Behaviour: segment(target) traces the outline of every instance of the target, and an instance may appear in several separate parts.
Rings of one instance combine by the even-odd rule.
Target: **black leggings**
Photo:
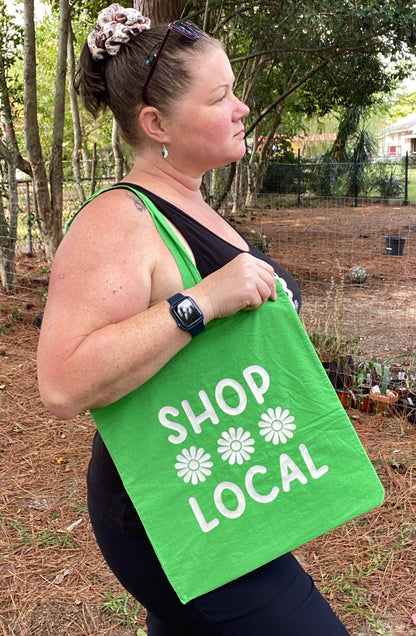
[[[146,536],[127,536],[103,523],[90,508],[90,518],[100,548],[109,566],[126,590],[146,608],[148,613],[148,636],[244,636],[249,634],[253,636],[348,636],[348,632],[338,619],[293,555],[289,553],[258,569],[232,582],[182,605],[167,579]]]

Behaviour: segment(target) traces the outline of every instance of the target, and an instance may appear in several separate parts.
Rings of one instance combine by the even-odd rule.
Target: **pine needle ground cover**
[[[88,413],[63,423],[47,413],[38,397],[36,377],[37,317],[43,310],[46,268],[40,254],[29,257],[22,254],[18,261],[19,291],[13,296],[0,295],[0,632],[4,636],[94,635],[129,636],[145,633],[145,612],[121,587],[105,564],[95,543],[86,508],[86,473],[94,427]],[[414,548],[416,540],[416,425],[405,416],[363,413],[349,408],[348,413],[385,487],[386,499],[382,506],[298,549],[295,554],[312,576],[353,636],[371,636],[379,634],[402,636],[416,634],[416,562]],[[360,326],[360,337],[367,347],[366,355],[401,355],[413,341],[415,321],[408,309],[416,302],[412,289],[416,275],[412,243],[412,228],[408,223],[406,248],[403,257],[388,260],[388,273],[383,273],[380,266],[385,262],[367,251],[366,268],[370,275],[366,283],[346,290],[345,306],[352,305]],[[291,223],[275,210],[272,223],[267,216],[253,219],[262,235],[265,231],[276,256],[292,253],[291,271],[304,267],[309,277],[303,285],[306,316],[316,316],[317,307],[325,305],[325,280],[329,280],[328,267],[337,259],[345,270],[353,265],[349,244],[356,243],[363,230],[351,224],[340,253],[332,254],[338,240],[328,240],[325,210],[309,231],[309,236],[323,237],[313,245],[306,240],[302,249],[300,229],[305,221],[303,209]],[[385,222],[386,208],[376,214],[374,206],[364,220],[365,232],[373,237],[375,224]],[[346,315],[345,328],[356,334],[356,325]],[[283,234],[280,223],[292,227],[295,234]],[[405,314],[395,303],[403,300],[407,301]],[[380,238],[377,253],[381,255],[383,246]]]

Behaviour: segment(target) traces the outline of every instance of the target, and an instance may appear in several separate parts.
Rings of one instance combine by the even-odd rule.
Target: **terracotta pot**
[[[348,408],[350,406],[351,400],[351,396],[349,392],[348,391],[336,390],[338,396],[344,408]]]
[[[391,395],[388,396],[386,395],[375,394],[370,390],[369,396],[373,403],[373,411],[376,413],[390,412],[392,405],[398,401],[398,392],[390,390]]]
[[[373,403],[369,395],[363,395],[361,396],[357,396],[356,399],[356,403],[357,409],[361,412],[367,413],[371,413],[373,409]]]

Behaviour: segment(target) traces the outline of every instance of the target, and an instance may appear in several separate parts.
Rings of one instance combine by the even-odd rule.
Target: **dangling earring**
[[[167,158],[169,153],[168,154],[168,150],[165,145],[166,144],[162,144],[162,153],[161,153],[163,158],[165,159]]]

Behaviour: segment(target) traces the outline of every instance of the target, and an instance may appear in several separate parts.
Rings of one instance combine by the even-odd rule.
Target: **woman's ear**
[[[158,109],[151,106],[147,106],[140,111],[139,120],[140,125],[144,133],[151,139],[159,143],[165,143],[168,141],[167,137],[167,133],[165,125],[165,119]]]

